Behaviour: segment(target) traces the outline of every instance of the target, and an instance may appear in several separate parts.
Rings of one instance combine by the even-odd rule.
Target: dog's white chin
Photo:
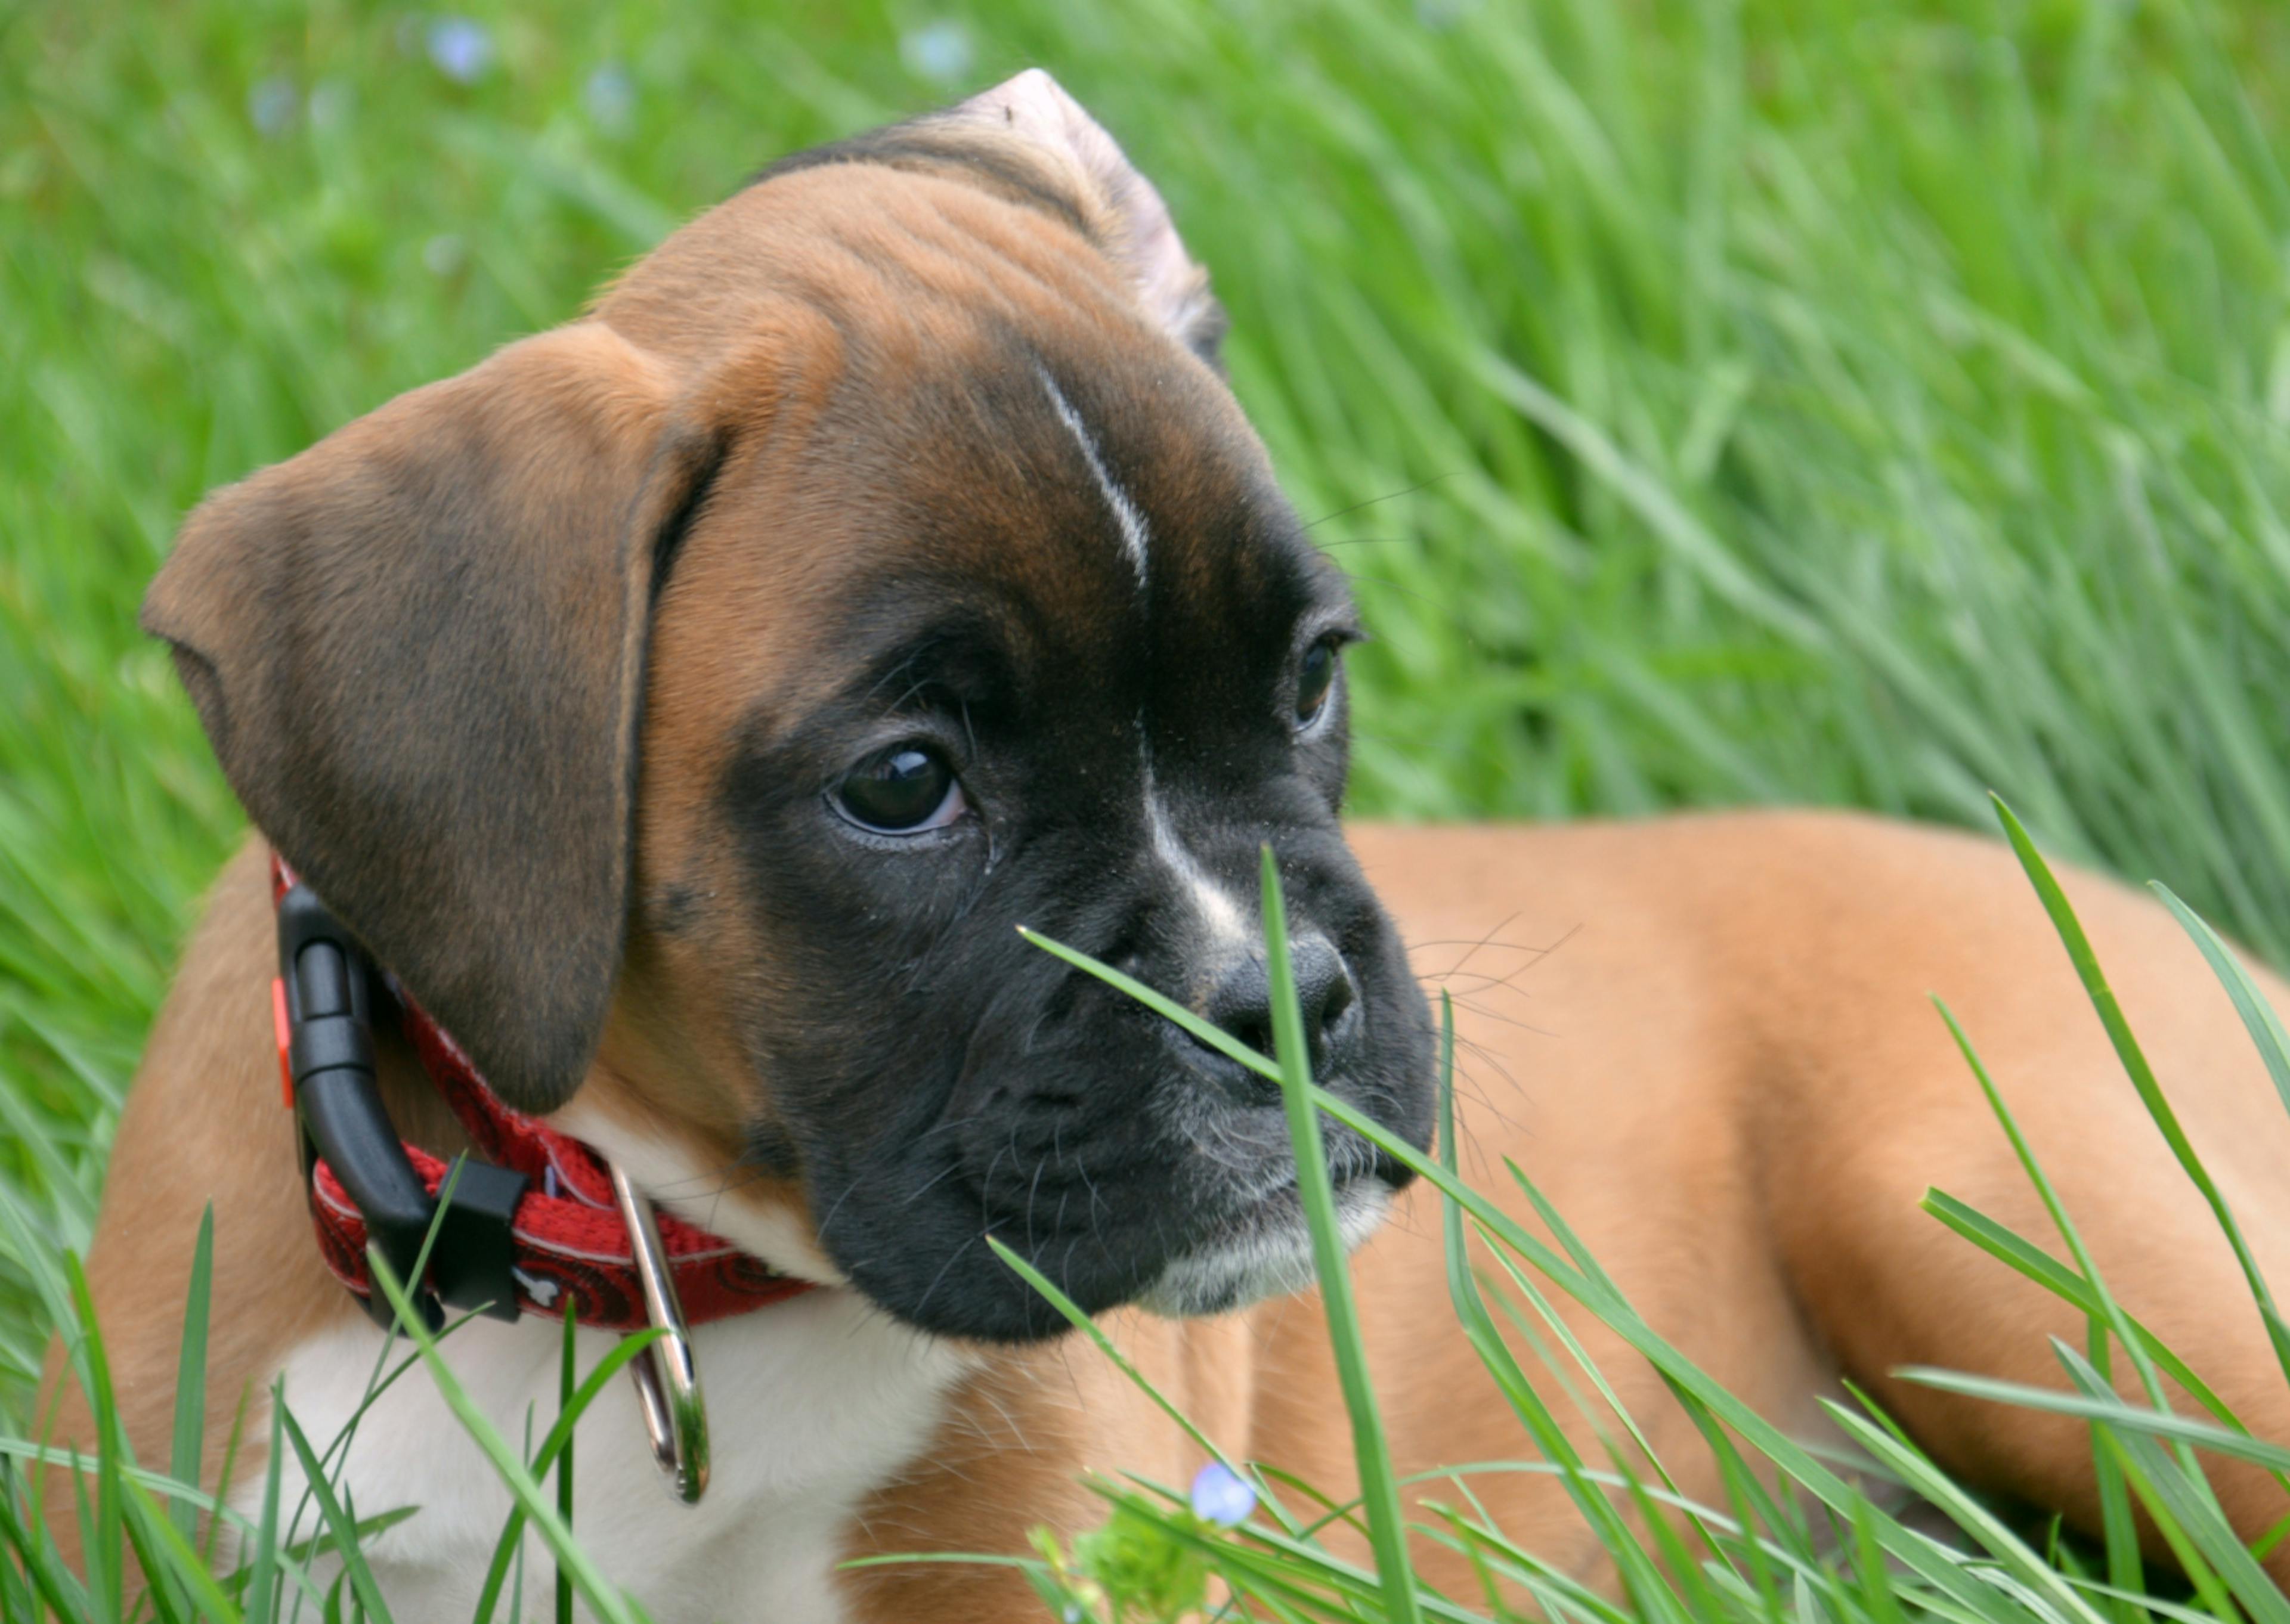
[[[1316,1273],[1309,1235],[1301,1212],[1292,1208],[1279,1218],[1252,1220],[1244,1231],[1171,1261],[1160,1277],[1137,1300],[1140,1308],[1170,1318],[1202,1316],[1237,1309],[1264,1299],[1301,1291],[1315,1284]],[[1380,1179],[1364,1178],[1348,1183],[1335,1192],[1338,1229],[1347,1252],[1356,1250],[1382,1223],[1392,1192]]]

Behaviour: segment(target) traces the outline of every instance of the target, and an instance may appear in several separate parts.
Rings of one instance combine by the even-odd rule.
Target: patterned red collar
[[[594,1148],[507,1106],[489,1089],[466,1053],[408,995],[385,976],[406,1035],[428,1076],[487,1163],[523,1179],[524,1189],[475,1163],[464,1165],[462,1180],[476,1171],[508,1193],[501,1204],[510,1238],[507,1260],[517,1313],[561,1318],[568,1294],[577,1296],[580,1324],[626,1332],[650,1324],[634,1244],[615,1196],[609,1164]],[[812,1290],[812,1283],[780,1274],[730,1241],[664,1211],[656,1214],[659,1237],[685,1322],[697,1324],[751,1312]],[[322,1256],[331,1272],[354,1294],[372,1303],[368,1222],[343,1180],[316,1148],[309,1152],[308,1200]],[[296,1105],[289,1001],[283,979],[273,987],[273,1008],[286,1103]],[[403,1154],[434,1204],[452,1165],[408,1143]],[[297,881],[290,868],[273,855],[274,904],[282,903]],[[513,1318],[497,1301],[490,1312]],[[432,1250],[433,1287],[438,1259]]]

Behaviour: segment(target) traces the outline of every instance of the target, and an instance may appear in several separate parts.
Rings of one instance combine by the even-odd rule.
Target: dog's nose
[[[1317,1075],[1324,1068],[1332,1039],[1356,1003],[1357,991],[1342,956],[1325,937],[1309,933],[1292,942],[1292,958],[1302,1028],[1312,1068]],[[1200,1011],[1207,1020],[1268,1058],[1275,1054],[1269,980],[1266,962],[1253,954],[1228,966],[1212,988]]]

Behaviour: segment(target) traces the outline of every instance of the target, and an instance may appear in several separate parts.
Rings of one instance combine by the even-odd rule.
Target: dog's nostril
[[[1311,1060],[1317,1065],[1324,1059],[1328,1035],[1356,1000],[1356,988],[1342,958],[1325,939],[1314,935],[1300,939],[1291,949],[1300,1012]],[[1248,1046],[1269,1057],[1275,1053],[1269,980],[1264,961],[1253,957],[1229,967],[1212,990],[1202,1012],[1212,1022]]]
[[[1228,1025],[1219,1022],[1229,1034],[1251,1049],[1262,1055],[1271,1058],[1275,1050],[1275,1038],[1268,1018],[1261,1020],[1245,1020]]]

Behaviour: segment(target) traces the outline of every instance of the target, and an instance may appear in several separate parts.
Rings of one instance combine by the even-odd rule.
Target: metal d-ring
[[[709,1458],[706,1413],[689,1334],[651,1203],[638,1193],[626,1173],[615,1164],[610,1172],[616,1201],[629,1236],[649,1324],[665,1332],[629,1364],[655,1461],[678,1500],[688,1505],[699,1502],[709,1481]]]

